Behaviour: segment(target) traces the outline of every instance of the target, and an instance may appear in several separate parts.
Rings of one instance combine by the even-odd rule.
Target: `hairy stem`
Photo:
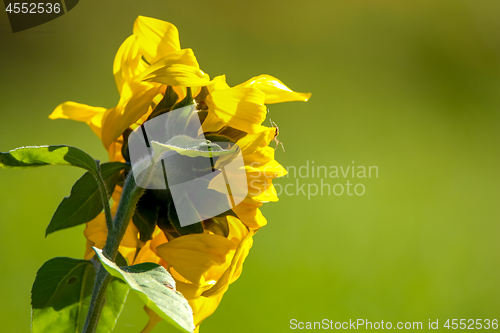
[[[145,190],[144,188],[137,186],[132,171],[128,176],[125,182],[122,194],[113,225],[113,228],[108,233],[106,244],[103,250],[104,254],[109,258],[114,261],[117,255],[119,245],[125,233],[129,223],[135,211],[136,206],[140,198],[143,194]]]
[[[119,245],[126,231],[129,222],[133,215],[138,201],[146,189],[137,186],[132,173],[130,173],[126,179],[120,201],[114,221],[110,228],[108,224],[108,235],[105,246],[103,250],[105,256],[114,261],[118,253]],[[105,303],[105,295],[107,287],[112,278],[99,261],[96,263],[98,267],[93,291],[89,310],[83,331],[83,333],[95,333],[96,331],[100,315]]]
[[[106,289],[109,283],[112,279],[112,277],[105,269],[101,263],[97,260],[95,263],[98,267],[93,291],[91,301],[89,307],[89,311],[87,315],[85,325],[83,331],[85,333],[93,333],[97,331],[97,327],[101,313],[105,303],[105,297]]]

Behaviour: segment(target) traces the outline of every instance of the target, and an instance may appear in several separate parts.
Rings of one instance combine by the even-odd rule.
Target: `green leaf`
[[[175,281],[169,273],[160,265],[153,263],[143,263],[131,266],[123,267],[119,267],[113,262],[104,256],[101,249],[93,248],[106,270],[112,275],[125,281],[131,288],[137,292],[140,298],[144,301],[146,305],[163,319],[182,331],[189,332],[193,332],[195,328],[193,321],[193,314],[188,302],[181,294],[175,290]]]
[[[82,331],[89,307],[95,276],[95,269],[91,261],[60,257],[48,260],[38,271],[32,290],[32,333],[66,333],[71,332],[78,333]],[[129,289],[127,285],[120,280],[115,278],[110,283],[106,291],[106,302],[101,315],[97,333],[108,333],[114,328],[117,319],[123,307]]]
[[[83,151],[77,148],[65,145],[55,145],[53,146],[23,147],[12,150],[6,153],[0,153],[0,168],[16,168],[33,167],[49,165],[67,165],[76,166],[87,170],[94,174],[98,173],[96,161],[93,158]]]
[[[103,206],[101,196],[98,185],[92,174],[88,171],[74,184],[69,197],[65,197],[59,205],[51,220],[46,230],[46,236],[56,231],[75,226],[91,221],[103,210]],[[112,194],[115,187],[121,170],[128,168],[128,165],[120,162],[111,162],[101,164],[101,173],[107,188],[108,196]]]
[[[184,135],[178,135],[169,140],[166,144],[160,143],[156,141],[152,141],[151,144],[154,150],[155,158],[157,161],[163,153],[170,151],[173,151],[185,156],[194,157],[203,157],[210,158],[238,153],[238,147],[236,146],[230,149],[225,150],[217,144],[203,139],[197,139]]]

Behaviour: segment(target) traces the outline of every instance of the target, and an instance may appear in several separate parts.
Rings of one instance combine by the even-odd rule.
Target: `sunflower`
[[[199,117],[205,137],[216,137],[235,144],[239,147],[243,158],[248,190],[246,197],[229,211],[219,216],[204,220],[189,227],[181,227],[175,223],[175,210],[169,197],[159,191],[147,190],[139,202],[134,216],[120,245],[120,253],[131,265],[146,262],[153,262],[163,265],[177,281],[177,289],[188,299],[193,310],[195,323],[198,329],[201,322],[215,311],[229,285],[239,277],[242,271],[242,265],[252,245],[255,232],[267,223],[259,208],[263,203],[278,200],[272,179],[286,174],[285,170],[274,158],[275,149],[269,146],[277,135],[277,128],[262,125],[267,115],[266,104],[290,101],[307,101],[311,94],[294,92],[279,80],[269,75],[260,75],[233,87],[228,86],[223,75],[212,79],[202,71],[191,49],[181,49],[177,27],[169,23],[156,19],[139,16],[134,23],[133,34],[121,45],[114,60],[113,71],[120,98],[116,107],[108,109],[71,102],[61,103],[50,116],[51,119],[63,118],[85,122],[100,138],[109,155],[110,161],[130,162],[127,139],[131,132],[148,120],[187,104],[194,104],[194,113]],[[106,241],[107,231],[104,213],[87,223],[84,233],[87,240],[85,258],[89,259],[94,255],[92,245],[102,249]],[[121,194],[121,187],[117,186],[113,195],[112,213],[116,211]],[[159,319],[147,308],[150,320],[143,332],[149,332]]]

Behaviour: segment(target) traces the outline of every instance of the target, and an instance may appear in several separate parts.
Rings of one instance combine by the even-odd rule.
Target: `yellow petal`
[[[171,265],[179,273],[188,280],[194,283],[199,283],[201,278],[211,267],[222,265],[226,260],[228,253],[235,248],[234,243],[227,239],[221,236],[213,234],[191,234],[182,236],[164,244],[158,246],[156,250],[161,257]]]
[[[132,248],[123,246],[119,246],[119,253],[126,259],[127,263],[129,263],[131,266],[133,263],[133,261],[137,251],[137,248]]]
[[[207,87],[209,91],[209,93],[212,93],[213,91],[226,89],[230,88],[228,84],[226,83],[226,79],[225,75],[219,75],[214,78]]]
[[[207,116],[203,122],[202,125],[201,131],[205,133],[214,132],[216,132],[223,128],[226,124],[223,120],[216,116],[213,112],[209,112]]]
[[[189,282],[185,282],[181,280],[176,279],[176,287],[177,291],[181,292],[186,299],[191,300],[197,298],[206,290],[210,289],[215,283],[215,282],[211,284],[203,283],[200,285]],[[170,272],[175,279],[176,271],[170,268]]]
[[[237,245],[239,245],[242,239],[248,234],[248,230],[245,226],[238,218],[231,216],[227,216],[227,220],[229,228],[229,233],[227,238]]]
[[[224,293],[227,289],[230,283],[234,282],[238,278],[241,273],[241,269],[244,261],[253,243],[252,235],[256,232],[250,231],[240,242],[232,259],[230,267],[228,268],[214,286],[210,289],[202,293],[202,296],[208,297],[213,296]]]
[[[258,229],[266,225],[267,221],[261,212],[258,205],[254,205],[245,203],[244,201],[233,207],[233,211],[236,213],[238,217],[245,225],[251,229]],[[262,205],[262,203],[259,204]]]
[[[133,264],[136,264],[140,263],[149,262],[159,263],[161,259],[151,248],[151,241],[148,241],[141,249],[138,254],[137,254],[133,260]]]
[[[85,256],[86,260],[92,258],[94,254],[91,253],[91,247],[94,246],[100,249],[104,247],[107,237],[107,228],[104,213],[100,213],[96,218],[86,224],[86,227],[84,231],[84,234],[87,240],[87,246]]]
[[[239,146],[241,150],[243,155],[252,153],[259,150],[260,148],[265,147],[274,139],[276,132],[276,128],[266,128],[261,132],[247,135],[237,141],[237,145]]]
[[[137,41],[145,58],[150,64],[172,52],[180,50],[179,34],[177,28],[171,23],[148,17],[139,16],[134,23],[133,32],[136,37],[137,35]]]
[[[144,242],[142,242],[139,238],[139,231],[138,229],[132,221],[130,221],[125,233],[120,244],[121,245],[126,247],[135,248],[133,249],[141,248],[144,246]]]
[[[155,96],[158,94],[159,86],[150,85],[147,87],[141,86],[141,90],[134,94],[130,100],[121,99],[117,107],[109,110],[103,120],[102,135],[103,146],[108,149],[114,140],[120,137],[125,130],[143,116],[149,109]]]
[[[102,118],[107,109],[100,107],[94,107],[83,104],[72,102],[66,102],[59,105],[52,113],[49,117],[51,119],[69,119],[83,122],[87,123],[96,134],[100,137],[101,135]]]
[[[132,81],[137,81],[140,73],[145,70],[144,64],[141,59],[141,56],[139,52],[139,46],[136,40],[136,36],[131,35],[121,45],[115,57],[113,67],[113,71],[118,91],[122,97],[130,98],[132,93],[131,88]]]
[[[251,179],[252,174],[249,175],[248,184],[249,184],[247,196],[261,202],[267,202],[271,201],[274,202],[278,201],[277,193],[272,183],[272,179],[262,178],[264,177]]]
[[[123,157],[121,152],[122,144],[123,143],[115,141],[106,149],[108,149],[109,161],[112,162],[116,161],[117,162],[124,162],[125,164],[125,160]]]
[[[157,324],[163,319],[152,310],[146,306],[144,306],[144,309],[147,314],[149,318],[148,322],[144,328],[140,333],[148,333],[152,331]]]
[[[252,174],[250,178],[262,178],[271,179],[286,176],[287,172],[285,168],[274,159],[267,163],[263,163],[253,162],[245,167],[247,174]],[[251,155],[256,155],[255,153]],[[253,159],[256,160],[258,159]]]
[[[90,221],[86,223],[86,227],[84,231],[84,235],[87,239],[87,246],[86,251],[85,258],[88,259],[92,258],[95,253],[95,251],[92,255],[92,246],[96,246],[97,248],[102,249],[106,242],[108,232],[107,227],[105,215],[102,211],[97,217]],[[115,216],[121,196],[122,191],[120,187],[117,187],[112,195],[113,203],[111,207],[111,212],[112,216]],[[130,228],[133,230],[134,226]]]
[[[210,83],[210,79],[208,75],[201,70],[192,50],[190,49],[185,49],[173,52],[151,64],[143,74],[143,80],[146,81],[159,83],[172,86],[179,86],[194,87],[205,86]]]
[[[308,101],[311,95],[310,93],[303,93],[295,92],[286,86],[283,82],[278,79],[274,77],[269,75],[264,74],[255,77],[237,86],[238,87],[251,87],[256,88],[266,94],[265,103],[268,104],[284,102],[291,101]]]
[[[210,315],[214,313],[218,306],[221,301],[223,295],[222,293],[212,297],[199,297],[188,302],[193,310],[194,318],[194,323],[197,327],[194,333],[198,332],[199,326],[203,320],[210,316]]]
[[[267,110],[264,104],[265,95],[260,90],[252,88],[236,88],[232,88],[214,91],[207,97],[206,102],[209,108],[209,118],[211,113],[215,116],[223,121],[230,126],[248,133],[255,133],[265,131],[267,127],[261,126],[266,117]]]

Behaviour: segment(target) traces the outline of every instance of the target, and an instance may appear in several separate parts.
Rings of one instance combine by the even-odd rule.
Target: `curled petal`
[[[265,119],[267,110],[264,104],[265,95],[260,90],[253,88],[248,88],[237,87],[214,91],[207,97],[206,102],[209,108],[209,113],[207,121],[212,117],[216,117],[230,126],[247,133],[255,133],[265,131],[266,127],[260,125]]]
[[[244,201],[233,207],[233,210],[237,215],[240,220],[249,228],[253,230],[254,229],[258,229],[266,225],[267,221],[261,212],[259,208],[262,204],[262,203],[257,204],[257,205],[245,203]]]
[[[139,16],[134,23],[133,32],[144,56],[149,63],[152,63],[167,55],[172,52],[180,50],[179,34],[177,28],[171,23],[149,17]]]
[[[278,79],[274,77],[269,75],[264,74],[252,78],[236,87],[251,87],[256,88],[265,93],[265,104],[269,104],[285,102],[290,101],[308,101],[311,95],[310,93],[303,93],[295,92],[286,86],[283,82]]]
[[[179,86],[194,87],[205,86],[210,83],[210,79],[208,75],[201,70],[192,50],[190,49],[184,49],[178,51],[172,52],[166,56],[151,64],[147,70],[143,74],[143,80],[173,86]]]
[[[224,293],[227,289],[230,283],[234,282],[238,278],[241,273],[243,263],[253,243],[252,235],[256,232],[250,231],[240,242],[232,259],[231,264],[214,286],[210,289],[202,293],[202,296],[209,297],[218,295]]]
[[[133,34],[125,40],[120,47],[115,57],[113,65],[113,71],[116,85],[121,97],[130,98],[132,94],[131,83],[138,80],[138,76],[145,68],[141,60],[141,56],[139,52],[139,47],[136,38]]]
[[[276,128],[266,128],[261,132],[247,135],[236,142],[238,146],[239,146],[242,152],[243,156],[258,151],[264,147],[268,146],[270,142],[274,139],[276,132]]]
[[[197,327],[194,333],[199,332],[199,326],[201,322],[215,312],[223,296],[222,293],[212,297],[199,297],[188,301],[190,305],[193,310],[194,318],[194,323]]]
[[[158,94],[159,86],[149,85],[148,87],[144,87],[134,94],[130,100],[121,99],[117,107],[110,109],[103,120],[102,135],[103,146],[108,149],[115,140],[120,137],[125,130],[143,116],[149,109],[154,98]]]
[[[212,80],[208,86],[209,93],[211,93],[214,91],[218,90],[229,89],[230,88],[228,84],[226,83],[226,79],[225,75],[221,75],[217,76]]]

